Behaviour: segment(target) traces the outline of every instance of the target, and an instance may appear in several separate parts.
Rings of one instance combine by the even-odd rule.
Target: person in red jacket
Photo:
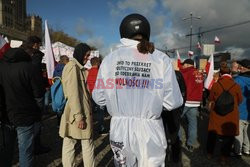
[[[187,59],[182,63],[183,65],[182,69],[179,70],[182,74],[186,85],[186,89],[187,95],[184,109],[181,117],[183,118],[184,116],[187,118],[188,124],[188,132],[186,144],[187,149],[191,152],[192,152],[196,143],[197,137],[197,125],[198,107],[199,107],[202,100],[203,90],[203,80],[204,82],[203,74],[198,71],[194,66],[194,61],[191,59]],[[180,130],[180,135],[182,134]],[[181,135],[180,138],[181,140]]]
[[[90,60],[92,67],[88,72],[87,83],[89,91],[92,97],[92,92],[95,86],[95,84],[99,68],[99,67],[101,63],[101,59],[97,57],[95,57]],[[106,135],[108,133],[105,127],[104,126],[104,116],[105,106],[101,106],[97,105],[92,99],[92,107],[93,111],[97,113],[97,117],[99,134],[104,135]]]
[[[90,70],[89,68],[88,74],[87,81],[88,88],[90,92],[91,95],[94,88],[97,76],[100,63],[100,58],[96,57],[92,58],[90,61],[92,66]]]

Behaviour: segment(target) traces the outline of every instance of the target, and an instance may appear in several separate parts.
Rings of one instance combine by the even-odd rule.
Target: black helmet
[[[141,35],[146,39],[149,41],[150,35],[150,25],[147,19],[143,16],[139,14],[131,14],[127,16],[122,20],[122,21],[120,25],[120,34],[121,38],[130,38],[130,39],[136,35],[140,34]]]

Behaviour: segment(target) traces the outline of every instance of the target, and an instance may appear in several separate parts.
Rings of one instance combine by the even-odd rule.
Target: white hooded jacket
[[[96,103],[101,106],[106,105],[109,113],[112,117],[110,127],[110,137],[112,150],[116,152],[115,157],[117,164],[131,166],[135,164],[134,159],[138,160],[139,166],[164,166],[165,153],[165,149],[167,146],[164,129],[161,118],[161,114],[163,106],[168,110],[172,110],[182,105],[183,101],[170,58],[158,50],[155,50],[153,54],[142,54],[138,52],[137,47],[138,41],[123,38],[121,41],[122,45],[116,50],[109,54],[103,61],[100,67],[96,82],[96,86],[93,92],[93,98]],[[131,151],[135,155],[131,158]],[[119,149],[119,155],[115,150]]]

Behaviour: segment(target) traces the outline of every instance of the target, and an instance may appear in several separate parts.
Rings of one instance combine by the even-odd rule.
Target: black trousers
[[[172,148],[168,151],[169,148],[167,148],[167,154],[170,154],[170,156],[171,160],[175,163],[181,162],[181,153],[182,155],[181,146],[181,142],[179,138],[178,134],[180,127],[180,116],[182,112],[182,108],[179,108],[173,111],[163,111],[162,114],[162,118],[165,131],[166,137],[168,141],[168,147],[169,147]],[[165,155],[167,156],[165,161],[167,162],[167,158],[169,155]]]
[[[207,153],[212,154],[214,153],[215,146],[217,141],[221,142],[221,154],[222,156],[226,156],[226,157],[230,156],[230,152],[232,148],[232,146],[234,142],[234,136],[225,136],[219,135],[214,132],[209,131],[208,133],[207,142]]]
[[[15,127],[11,125],[1,124],[0,125],[0,166],[3,167],[11,167],[12,165],[12,159],[13,159],[16,141],[16,136],[17,136],[16,132]]]

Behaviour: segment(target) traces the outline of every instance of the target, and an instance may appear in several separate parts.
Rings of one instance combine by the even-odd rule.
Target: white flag
[[[216,35],[214,41],[216,43],[220,43],[220,40]]]
[[[6,51],[10,48],[10,44],[0,35],[0,59],[1,59]]]
[[[209,70],[208,69],[208,74],[206,79],[204,85],[206,89],[210,90],[214,82],[213,75],[214,77],[214,58],[213,53],[210,57],[208,62],[207,63],[207,67]]]
[[[55,60],[52,48],[49,32],[47,22],[47,20],[45,20],[45,58],[47,71],[48,77],[48,79],[52,79],[53,78],[53,74],[55,66]]]
[[[178,51],[179,50],[176,50],[177,58],[177,65],[180,70],[182,67],[180,55]]]
[[[194,52],[192,51],[188,51],[188,55],[189,57],[193,56]]]

